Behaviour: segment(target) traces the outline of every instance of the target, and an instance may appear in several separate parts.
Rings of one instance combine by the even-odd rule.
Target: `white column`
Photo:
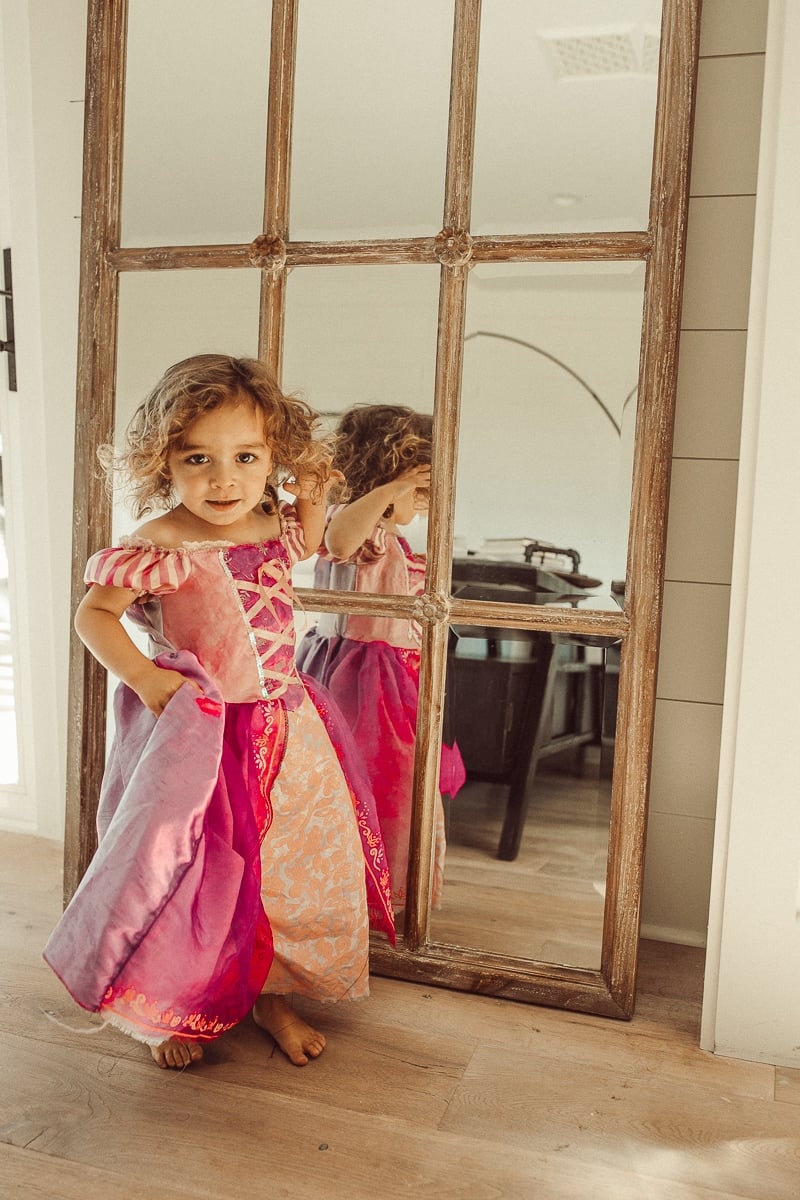
[[[21,783],[0,794],[0,827],[59,837],[63,829],[67,724],[67,672],[70,619],[70,564],[82,139],[86,21],[86,0],[0,0],[0,96],[4,109],[6,138],[1,140],[7,185],[3,192],[2,234],[13,255],[18,391],[4,397],[4,475],[8,494],[18,720],[21,736]]]
[[[800,579],[798,532],[800,528],[800,227],[797,198],[800,176],[800,4],[770,1],[741,456],[707,968],[701,1044],[716,1053],[800,1068],[798,1001],[800,994]]]

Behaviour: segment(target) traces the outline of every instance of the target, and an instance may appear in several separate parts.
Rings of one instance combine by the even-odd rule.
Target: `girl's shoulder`
[[[169,520],[169,514],[144,523],[131,535],[121,538],[117,545],[97,552],[88,561],[84,575],[85,583],[124,588],[133,591],[139,596],[157,596],[176,591],[190,576],[194,557],[204,551],[216,552],[242,544],[264,546],[280,540],[286,546],[291,561],[301,557],[305,548],[303,529],[293,505],[281,502],[277,513],[278,525],[265,523],[264,537],[245,543],[234,540],[189,541],[181,539],[179,528]]]
[[[128,545],[143,547],[148,546],[155,547],[165,551],[182,549],[184,540],[172,514],[166,513],[145,522],[130,535],[122,540]]]
[[[161,595],[176,591],[191,573],[191,558],[186,550],[179,547],[169,548],[160,546],[138,534],[121,539],[117,546],[100,550],[89,559],[84,574],[84,581],[88,584],[124,588],[134,592],[138,595]]]

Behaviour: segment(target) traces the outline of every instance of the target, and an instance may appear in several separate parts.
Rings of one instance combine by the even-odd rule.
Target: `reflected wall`
[[[533,540],[578,551],[579,568],[560,560],[559,568],[579,572],[595,580],[596,607],[607,607],[613,583],[625,581],[644,282],[644,263],[478,264],[469,275],[456,498],[455,531],[457,553],[522,560],[524,544]]]
[[[439,268],[435,265],[384,265],[360,267],[302,267],[291,272],[287,284],[283,378],[287,390],[299,390],[313,407],[323,414],[338,414],[355,404],[402,404],[420,411],[432,412],[436,349],[436,322],[439,292]]]
[[[443,202],[453,16],[453,0],[404,0],[400,6],[352,0],[303,0],[298,9],[298,37],[293,128],[290,224],[293,238],[302,241],[427,236],[440,227]]]
[[[130,246],[154,246],[250,242],[263,224],[267,98],[270,58],[271,5],[258,0],[227,0],[223,14],[215,0],[191,0],[191,4],[150,0],[129,0],[122,182],[122,244]]]

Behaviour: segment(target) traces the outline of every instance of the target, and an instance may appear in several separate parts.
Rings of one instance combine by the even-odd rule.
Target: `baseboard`
[[[25,819],[18,819],[7,817],[0,817],[0,832],[27,834],[31,834],[36,835],[39,831],[35,822]]]
[[[642,924],[640,937],[647,939],[674,944],[705,948],[706,944],[706,931],[689,930],[648,924]]]

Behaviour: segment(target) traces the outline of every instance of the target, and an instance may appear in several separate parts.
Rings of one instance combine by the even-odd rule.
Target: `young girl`
[[[316,570],[316,585],[375,593],[419,595],[425,588],[425,555],[414,553],[400,531],[419,513],[426,512],[430,475],[432,418],[402,405],[357,406],[343,415],[336,434],[333,467],[344,476],[349,502],[331,508]],[[395,908],[405,905],[420,658],[421,630],[416,621],[355,615],[342,618],[323,616],[300,644],[297,660],[302,670],[323,682],[338,703],[353,732],[366,765],[375,798],[391,874]],[[441,747],[440,791],[455,796],[466,778],[458,747]],[[444,814],[440,797],[435,832],[433,903],[439,903],[443,878],[445,847]]]
[[[394,940],[388,872],[370,794],[346,729],[321,688],[300,679],[295,666],[290,573],[293,563],[313,552],[323,535],[325,494],[333,479],[326,451],[311,436],[317,419],[306,405],[281,393],[270,370],[260,361],[203,354],[172,366],[133,416],[120,460],[131,485],[137,518],[156,505],[168,509],[89,561],[85,578],[91,586],[76,614],[76,631],[97,659],[122,681],[116,699],[117,734],[104,779],[98,815],[99,847],[91,866],[45,949],[45,956],[77,1001],[148,1044],[161,1067],[183,1067],[202,1057],[202,1042],[217,1037],[252,1009],[253,1016],[297,1066],[322,1053],[325,1037],[293,1011],[291,993],[324,1001],[363,997],[368,992],[368,916]],[[155,659],[140,652],[119,621],[125,611],[149,636]],[[278,482],[297,498],[294,506],[276,501]]]

